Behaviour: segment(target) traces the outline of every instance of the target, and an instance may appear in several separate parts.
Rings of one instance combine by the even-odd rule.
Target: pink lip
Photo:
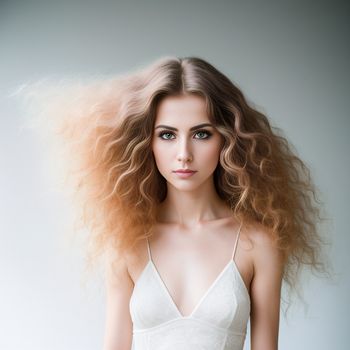
[[[188,170],[178,170],[174,172],[178,173],[193,173],[196,171]]]
[[[196,173],[196,171],[175,171],[176,174],[181,178],[186,178],[190,177]]]

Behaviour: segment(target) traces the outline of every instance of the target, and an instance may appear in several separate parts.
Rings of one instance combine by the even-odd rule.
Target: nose
[[[193,157],[191,153],[187,144],[186,140],[185,140],[180,144],[179,151],[177,158],[180,162],[184,163],[192,161]]]
[[[192,161],[192,157],[190,156],[178,156],[178,159],[179,161],[184,163]]]

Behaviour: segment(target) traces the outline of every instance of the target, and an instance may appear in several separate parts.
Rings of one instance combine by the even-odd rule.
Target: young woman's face
[[[159,171],[169,184],[173,185],[175,188],[192,190],[210,179],[219,161],[222,140],[220,135],[211,124],[206,112],[205,100],[199,96],[193,95],[186,96],[169,96],[163,99],[158,106],[153,135],[152,148],[157,167]],[[192,176],[185,176],[174,172],[179,169],[189,169],[195,171]]]

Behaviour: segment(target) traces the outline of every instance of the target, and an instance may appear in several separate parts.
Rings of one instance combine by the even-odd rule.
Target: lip
[[[193,171],[188,169],[181,169],[174,171],[177,173],[193,173],[197,171]]]
[[[179,171],[175,171],[175,172],[179,178],[184,178],[182,179],[188,178],[192,176],[196,173],[196,171],[192,171],[186,170],[187,171],[181,170]]]

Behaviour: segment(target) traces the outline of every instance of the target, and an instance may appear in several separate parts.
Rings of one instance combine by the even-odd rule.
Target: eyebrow
[[[208,123],[203,123],[198,125],[197,125],[190,128],[190,131],[196,130],[206,126],[215,127],[212,124]],[[161,128],[170,129],[168,130],[178,131],[178,129],[174,127],[163,125],[158,125],[158,126],[154,128],[156,129]]]

